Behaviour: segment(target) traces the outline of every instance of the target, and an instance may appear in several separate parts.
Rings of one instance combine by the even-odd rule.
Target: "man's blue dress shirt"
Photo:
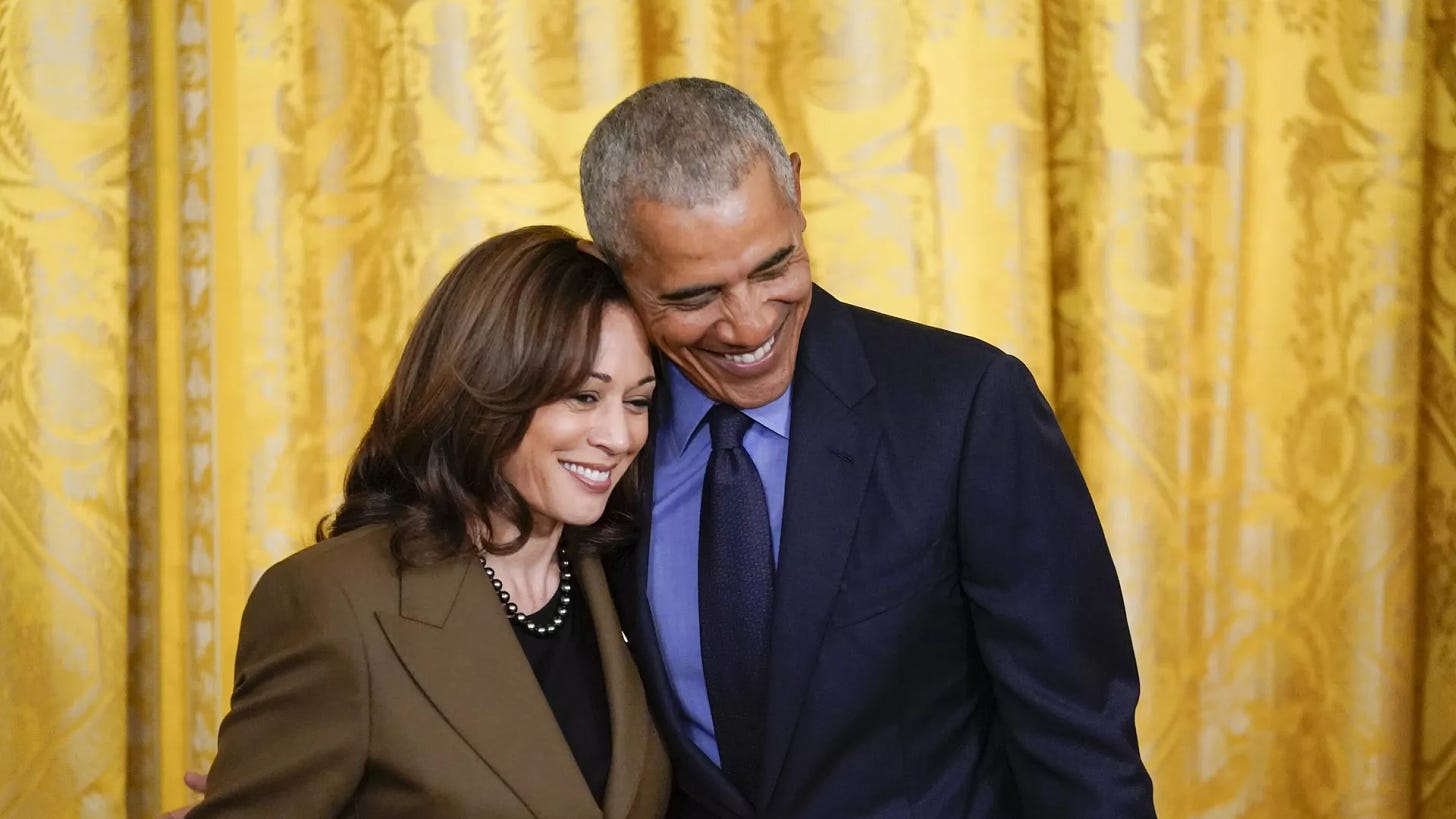
[[[704,477],[712,444],[704,419],[714,402],[693,385],[675,365],[667,364],[668,399],[656,430],[648,588],[648,597],[662,655],[684,724],[693,742],[716,764],[720,762],[705,684],[700,640],[698,581],[699,527]],[[763,482],[769,512],[775,562],[779,552],[789,440],[791,389],[768,405],[743,411],[755,422],[745,435],[743,443]]]

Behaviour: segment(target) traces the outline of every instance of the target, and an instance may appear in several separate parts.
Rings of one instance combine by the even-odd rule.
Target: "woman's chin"
[[[569,510],[560,510],[561,514],[553,516],[566,525],[579,527],[592,525],[598,522],[605,511],[605,504],[587,506],[583,505]]]

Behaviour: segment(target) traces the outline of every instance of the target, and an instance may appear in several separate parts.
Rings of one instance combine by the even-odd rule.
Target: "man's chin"
[[[742,409],[752,409],[769,404],[783,395],[788,387],[788,380],[775,374],[774,378],[749,385],[735,385],[731,387],[726,386],[718,392],[721,397],[714,399]]]
[[[713,401],[732,405],[742,409],[751,409],[770,403],[782,395],[787,390],[792,373],[785,373],[781,362],[776,362],[776,366],[758,373],[737,371],[743,368],[704,358],[709,354],[696,353],[687,367],[683,362],[674,362],[691,383]]]

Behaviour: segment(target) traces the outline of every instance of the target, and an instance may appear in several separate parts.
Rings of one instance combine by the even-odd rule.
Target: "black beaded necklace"
[[[544,637],[554,634],[563,625],[572,600],[572,575],[569,569],[570,564],[562,547],[556,552],[560,575],[559,588],[554,598],[560,602],[548,621],[541,611],[532,616],[520,611],[518,605],[511,600],[510,593],[504,589],[503,584],[496,576],[494,569],[488,564],[484,550],[477,552],[477,556],[495,591],[509,620],[517,626],[534,635]],[[543,619],[538,623],[537,616]]]

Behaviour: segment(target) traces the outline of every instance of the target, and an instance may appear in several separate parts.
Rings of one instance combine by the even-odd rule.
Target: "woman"
[[[567,819],[661,816],[666,808],[669,770],[604,582],[598,554],[633,537],[634,460],[646,439],[654,376],[645,335],[613,273],[560,228],[532,227],[497,236],[472,250],[447,274],[426,303],[348,472],[342,503],[318,543],[278,563],[259,580],[243,615],[231,712],[224,720],[205,798],[189,817],[471,816]]]

